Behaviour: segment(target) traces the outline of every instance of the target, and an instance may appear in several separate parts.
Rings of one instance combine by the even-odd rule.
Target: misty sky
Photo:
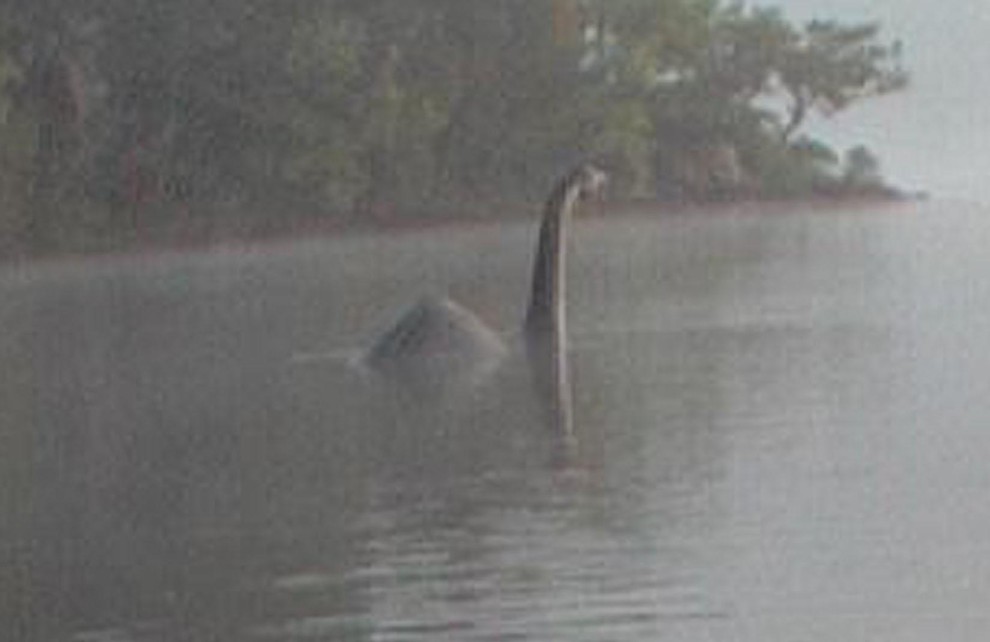
[[[879,152],[890,181],[905,188],[926,190],[938,197],[956,197],[990,202],[990,80],[986,80],[990,63],[990,0],[754,0],[753,5],[780,6],[788,17],[801,24],[811,18],[836,18],[845,22],[880,21],[885,40],[901,39],[905,46],[905,63],[913,78],[910,88],[901,94],[865,102],[831,119],[820,119],[811,126],[814,132],[841,149],[860,142]]]

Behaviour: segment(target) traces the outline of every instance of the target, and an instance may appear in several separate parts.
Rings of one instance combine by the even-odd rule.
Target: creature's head
[[[583,201],[587,201],[600,202],[604,200],[604,194],[608,179],[606,173],[593,165],[586,163],[577,167],[570,175],[570,183],[578,185],[579,189],[579,198]]]

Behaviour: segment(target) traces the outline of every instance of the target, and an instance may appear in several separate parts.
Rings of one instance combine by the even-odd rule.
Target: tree
[[[25,243],[36,246],[56,244],[59,236],[75,227],[77,210],[73,205],[83,197],[85,173],[83,123],[87,108],[86,59],[88,40],[84,21],[79,20],[91,6],[86,0],[63,8],[53,0],[8,0],[0,6],[0,61],[4,70],[2,87],[3,119],[0,125],[3,146],[2,161],[4,202],[12,205],[11,212],[21,211],[14,229]]]
[[[815,23],[798,29],[776,11],[717,0],[493,0],[478,4],[455,0],[169,0],[4,0],[0,5],[0,195],[4,208],[1,226],[33,246],[99,242],[108,245],[161,237],[187,224],[197,237],[287,228],[304,217],[361,217],[370,212],[408,216],[441,211],[490,211],[507,203],[538,198],[560,167],[582,158],[597,158],[611,167],[613,193],[649,197],[665,182],[688,176],[669,192],[701,198],[749,193],[797,194],[817,187],[836,170],[794,136],[808,112],[841,110],[861,99],[903,87],[898,46],[881,44],[876,26]]]
[[[896,42],[887,46],[878,42],[879,25],[871,24],[846,26],[832,21],[814,21],[809,23],[797,39],[790,44],[781,60],[779,75],[780,84],[790,100],[787,119],[780,134],[786,141],[800,127],[810,110],[816,109],[828,114],[840,111],[862,99],[895,91],[906,87],[908,77],[901,64],[901,44]]]
[[[880,162],[874,153],[864,146],[860,145],[852,148],[847,151],[844,158],[844,165],[843,178],[847,186],[856,189],[873,188],[882,187],[883,183]]]

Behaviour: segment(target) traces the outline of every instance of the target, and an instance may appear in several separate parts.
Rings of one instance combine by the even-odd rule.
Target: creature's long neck
[[[538,337],[542,340],[553,338],[555,343],[566,335],[565,329],[566,315],[565,290],[566,282],[566,229],[573,209],[578,198],[579,186],[565,179],[554,190],[545,207],[534,264],[530,298],[525,323],[526,334],[532,339]]]
[[[525,322],[527,353],[540,397],[546,404],[552,424],[558,433],[568,439],[572,438],[571,393],[566,346],[566,242],[567,226],[579,195],[579,186],[570,179],[564,179],[554,190],[546,204],[533,269],[531,294]]]

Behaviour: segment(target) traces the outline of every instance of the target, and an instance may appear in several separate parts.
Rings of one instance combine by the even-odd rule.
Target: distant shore
[[[428,230],[482,226],[538,220],[540,203],[506,202],[481,205],[449,207],[435,213],[405,216],[396,213],[344,218],[300,215],[284,226],[266,226],[254,229],[221,222],[204,229],[196,227],[148,230],[145,234],[138,232],[129,238],[106,241],[88,240],[78,244],[45,251],[32,251],[27,248],[12,248],[0,255],[0,268],[18,264],[76,259],[125,257],[140,254],[200,252],[236,248],[249,248],[270,243],[283,243],[316,238],[340,238],[359,235],[398,234]],[[823,213],[881,207],[886,208],[929,199],[927,194],[888,191],[881,193],[777,199],[729,199],[714,201],[673,201],[653,199],[629,199],[609,201],[585,214],[588,218],[614,216],[657,217],[675,217],[745,215],[768,213],[785,215],[797,208]]]

